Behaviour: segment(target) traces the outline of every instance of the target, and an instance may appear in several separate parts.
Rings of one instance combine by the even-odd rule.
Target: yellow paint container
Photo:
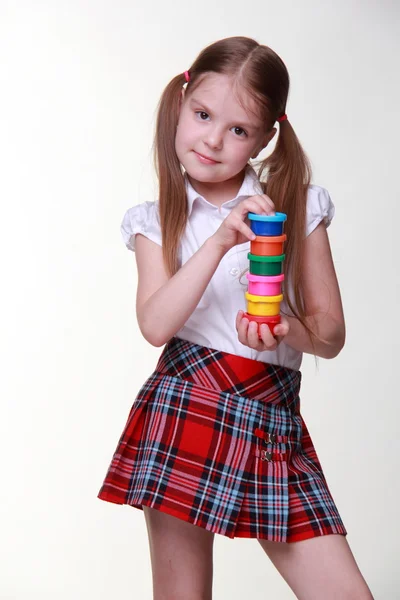
[[[245,295],[247,302],[247,311],[250,315],[261,316],[274,316],[280,314],[280,304],[283,299],[283,294],[278,295],[274,296],[259,296],[251,294],[247,291]]]

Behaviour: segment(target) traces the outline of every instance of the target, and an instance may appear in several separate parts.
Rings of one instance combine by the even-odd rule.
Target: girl
[[[99,494],[100,499],[143,509],[149,537],[155,599],[211,599],[213,564],[212,557],[214,534],[256,539],[299,599],[372,599],[346,540],[347,532],[331,494],[299,407],[302,352],[333,359],[344,346],[345,328],[341,300],[326,230],[335,212],[327,190],[310,183],[310,166],[285,112],[290,80],[284,63],[271,49],[245,37],[233,37],[213,43],[202,51],[188,71],[174,77],[161,96],[156,129],[155,152],[159,186],[158,202],[144,202],[128,210],[121,225],[127,248],[136,251],[138,273],[137,316],[142,335],[151,344],[163,348],[155,370],[144,383],[134,403]],[[281,322],[271,333],[267,325],[258,326],[244,317],[246,286],[239,275],[247,268],[251,234],[247,213],[273,215],[277,210],[287,213],[284,299]],[[277,134],[276,121],[280,129],[274,153],[261,162],[257,174],[250,164]]]

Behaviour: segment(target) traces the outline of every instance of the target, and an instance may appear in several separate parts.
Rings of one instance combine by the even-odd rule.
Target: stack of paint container
[[[250,242],[250,252],[248,256],[251,271],[246,274],[248,281],[248,290],[245,295],[247,302],[247,312],[243,315],[251,321],[255,321],[260,325],[266,322],[272,334],[274,328],[280,321],[280,304],[283,299],[282,288],[282,283],[284,279],[283,268],[283,262],[285,258],[283,251],[286,235],[283,231],[285,222],[287,218],[286,214],[277,212],[273,215],[260,215],[249,212],[248,216],[252,231],[256,234],[256,238]]]

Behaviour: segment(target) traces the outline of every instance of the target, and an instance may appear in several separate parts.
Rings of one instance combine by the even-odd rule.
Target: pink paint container
[[[252,274],[247,271],[246,276],[249,282],[248,287],[248,293],[259,296],[273,296],[281,294],[281,283],[284,279],[284,274],[281,274],[273,276],[265,276]]]

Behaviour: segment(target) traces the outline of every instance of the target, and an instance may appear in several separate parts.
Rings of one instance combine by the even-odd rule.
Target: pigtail
[[[188,209],[183,172],[175,150],[175,138],[178,121],[182,88],[185,81],[185,74],[180,74],[171,80],[163,92],[159,103],[154,144],[154,161],[159,183],[159,209],[162,239],[163,258],[168,273],[172,276],[179,269],[179,261],[178,250],[181,238],[186,226],[188,215]]]
[[[307,308],[302,291],[302,263],[304,250],[307,194],[312,175],[310,162],[301,145],[297,136],[288,120],[283,120],[280,124],[279,136],[273,153],[261,162],[258,173],[260,180],[262,180],[264,170],[268,170],[268,179],[262,184],[265,193],[272,198],[278,210],[290,215],[286,225],[287,239],[285,251],[286,257],[284,265],[285,272],[292,281],[294,297],[291,297],[284,285],[285,298],[290,309],[303,325],[307,331],[315,352],[315,337],[319,338],[306,323]]]

